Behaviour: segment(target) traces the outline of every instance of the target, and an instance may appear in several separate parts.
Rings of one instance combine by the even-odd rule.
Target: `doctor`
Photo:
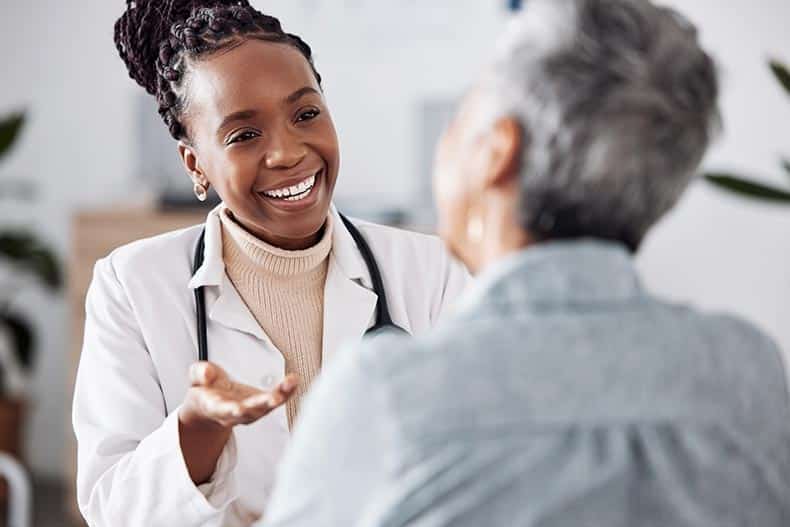
[[[307,45],[300,38],[283,32],[278,21],[253,9],[245,2],[132,0],[116,25],[115,41],[131,77],[155,97],[200,200],[212,186],[223,200],[202,225],[129,244],[98,262],[88,296],[84,345],[76,383],[73,419],[78,442],[78,502],[89,525],[176,526],[249,525],[262,513],[301,398],[320,369],[346,339],[360,339],[371,326],[385,324],[417,335],[431,327],[462,289],[468,275],[450,259],[436,239],[342,217],[330,204],[339,168],[338,140]]]

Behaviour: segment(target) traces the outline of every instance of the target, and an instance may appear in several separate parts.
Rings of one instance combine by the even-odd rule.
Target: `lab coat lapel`
[[[216,300],[210,308],[209,315],[209,319],[230,329],[245,332],[265,341],[269,341],[263,330],[246,305],[231,282],[229,278],[225,275]]]
[[[324,315],[323,350],[322,359],[325,365],[345,342],[355,342],[361,339],[368,327],[373,324],[377,297],[374,293],[343,274],[336,261],[331,259],[325,289]]]
[[[334,206],[331,210],[333,225],[333,248],[331,254],[325,288],[323,344],[323,361],[326,365],[345,342],[358,342],[364,335],[366,330],[374,324],[377,295],[369,289],[366,267],[353,240],[340,219]]]
[[[237,330],[253,335],[266,342],[270,341],[236,290],[226,273],[222,255],[222,235],[219,215],[223,205],[219,205],[208,214],[205,227],[205,238],[204,263],[191,279],[189,287],[193,289],[201,286],[205,286],[206,309],[208,318],[212,321],[233,330]]]
[[[325,364],[344,342],[357,342],[374,322],[377,297],[371,290],[366,267],[353,239],[343,224],[334,206],[330,210],[333,223],[333,243],[325,287],[323,345],[322,358]],[[190,287],[207,286],[205,290],[208,317],[213,321],[226,327],[253,335],[266,342],[272,343],[259,325],[227,276],[222,259],[222,234],[218,215],[221,208],[217,208],[210,213],[206,223],[205,252],[205,262],[190,282]]]

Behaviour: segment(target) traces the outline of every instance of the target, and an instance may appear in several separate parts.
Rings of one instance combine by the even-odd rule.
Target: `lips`
[[[260,191],[259,194],[273,200],[292,201],[297,201],[309,195],[315,186],[318,177],[323,170],[319,170],[293,184],[270,190],[264,191]]]
[[[318,187],[320,178],[324,172],[323,168],[311,174],[302,177],[301,179],[295,180],[295,183],[273,189],[257,192],[260,196],[274,204],[283,207],[287,210],[298,210],[294,207],[301,208],[301,202],[298,207],[296,203],[305,200],[304,204],[309,206],[316,200],[308,199],[315,194]]]

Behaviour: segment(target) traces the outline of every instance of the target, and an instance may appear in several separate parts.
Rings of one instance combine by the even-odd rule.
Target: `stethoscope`
[[[369,245],[360,232],[348,218],[340,213],[340,218],[352,237],[366,265],[372,284],[372,289],[377,297],[375,324],[365,332],[365,336],[369,337],[388,332],[408,334],[406,330],[394,323],[390,314],[382,277],[374,255]],[[208,360],[207,327],[204,291],[204,285],[194,289],[196,310],[198,351],[199,360],[204,361]],[[202,265],[204,260],[205,236],[205,227],[198,240],[194,255],[192,272],[193,276]]]

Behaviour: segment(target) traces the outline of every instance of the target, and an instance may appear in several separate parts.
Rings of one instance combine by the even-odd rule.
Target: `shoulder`
[[[677,347],[671,353],[663,356],[665,364],[668,356],[674,357],[675,364],[686,364],[683,376],[697,384],[705,383],[731,398],[732,404],[762,398],[787,407],[788,395],[786,370],[781,350],[772,337],[754,324],[738,316],[729,313],[709,312],[691,306],[655,301],[657,309],[649,313],[655,331],[661,332],[663,341]]]
[[[438,236],[421,233],[384,225],[369,222],[357,219],[352,219],[353,223],[366,238],[374,249],[400,251],[408,251],[415,254],[422,254],[429,256],[446,255],[445,246]]]
[[[777,360],[781,361],[780,351],[774,340],[758,326],[734,314],[721,312],[709,312],[687,305],[670,303],[660,300],[654,300],[657,310],[653,311],[656,318],[661,317],[661,322],[666,325],[671,325],[690,337],[705,342],[708,346],[700,346],[711,350],[733,361],[750,363],[757,367],[764,367],[768,361],[774,367]]]
[[[191,275],[191,266],[194,248],[203,226],[202,224],[138,240],[122,246],[114,250],[108,255],[96,262],[95,275],[111,273],[119,283],[131,283],[154,280],[158,277],[183,276],[183,281],[187,282]]]
[[[755,373],[769,371],[776,373],[784,372],[784,367],[781,352],[774,339],[755,325],[737,316],[730,314],[711,314],[699,315],[706,325],[709,335],[717,340],[722,348],[726,348],[726,352],[735,362],[740,364],[740,368],[750,368],[756,370]]]
[[[378,261],[382,267],[406,270],[410,281],[425,279],[433,283],[457,282],[461,288],[469,279],[468,273],[459,262],[452,258],[444,243],[438,236],[421,233],[359,220],[351,220],[368,242]]]
[[[463,327],[453,320],[447,320],[437,326],[431,331],[418,336],[412,336],[385,332],[374,337],[366,338],[351,349],[345,356],[346,367],[356,370],[380,385],[387,384],[393,381],[436,369],[447,371],[453,369],[456,363],[463,360],[461,356],[476,343],[481,344],[481,350],[485,340],[491,336],[489,332],[473,323]]]

